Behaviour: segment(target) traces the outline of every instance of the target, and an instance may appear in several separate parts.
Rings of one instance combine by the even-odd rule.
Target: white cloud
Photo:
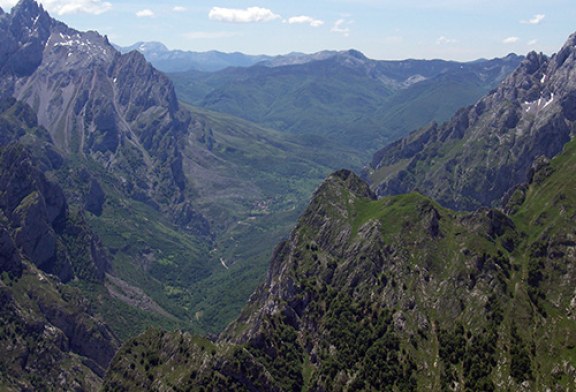
[[[37,2],[42,4],[45,9],[52,14],[61,15],[79,13],[85,13],[97,15],[104,13],[112,8],[112,4],[108,1],[96,0],[41,0]],[[0,0],[0,7],[5,9],[13,7],[18,1],[16,0]]]
[[[183,12],[187,11],[187,8],[182,6],[174,6],[172,10],[175,12]]]
[[[213,7],[209,13],[209,19],[215,21],[233,23],[243,23],[268,22],[280,18],[280,16],[274,13],[269,9],[257,7],[252,7],[245,9],[235,9],[229,8]]]
[[[16,4],[17,2],[17,0],[0,0],[0,7],[4,9],[10,8]]]
[[[294,17],[290,17],[287,21],[288,24],[307,24],[311,26],[312,27],[319,27],[323,25],[324,21],[312,18],[313,17],[307,16],[296,16]]]
[[[184,34],[184,37],[190,39],[210,39],[227,38],[237,36],[240,34],[236,32],[219,31],[221,32],[209,32],[199,31],[197,32],[189,32]]]
[[[345,19],[340,19],[336,21],[331,29],[331,32],[338,33],[339,33],[347,37],[350,35],[350,28],[346,26],[352,23],[352,22]]]
[[[545,16],[544,14],[536,14],[530,19],[521,21],[521,23],[526,24],[530,24],[535,25],[539,24],[544,20]]]
[[[436,40],[436,44],[439,45],[446,45],[453,44],[459,42],[455,39],[449,38],[445,36],[441,36]]]
[[[513,44],[518,43],[520,39],[517,37],[511,36],[513,37],[508,37],[503,40],[502,42],[505,44]]]
[[[152,17],[155,15],[154,12],[149,9],[144,9],[137,12],[136,11],[136,16],[139,17]]]
[[[526,44],[529,46],[535,46],[538,42],[538,40],[534,39],[532,40],[531,40]]]

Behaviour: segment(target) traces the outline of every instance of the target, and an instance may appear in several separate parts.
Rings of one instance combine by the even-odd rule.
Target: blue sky
[[[330,0],[225,0],[215,1],[193,0],[156,1],[142,0],[40,0],[45,8],[56,18],[79,30],[96,30],[108,36],[112,42],[124,46],[140,41],[160,41],[172,49],[199,51],[216,50],[227,52],[239,51],[249,54],[283,54],[295,51],[309,53],[327,49],[333,50],[358,49],[373,59],[437,58],[459,60],[500,57],[512,52],[524,54],[532,50],[549,54],[556,52],[570,34],[576,31],[576,7],[573,0]],[[0,6],[7,12],[16,1],[11,0],[0,0]]]

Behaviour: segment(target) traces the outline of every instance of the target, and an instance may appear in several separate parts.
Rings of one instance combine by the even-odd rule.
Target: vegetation
[[[318,189],[290,239],[278,247],[274,255],[268,280],[254,295],[238,320],[231,325],[216,343],[215,353],[208,367],[191,367],[197,378],[177,382],[178,388],[199,388],[206,379],[232,389],[298,390],[478,390],[574,388],[574,320],[569,317],[575,279],[573,255],[565,251],[572,245],[563,238],[574,235],[571,218],[576,212],[576,204],[563,203],[574,196],[573,179],[565,177],[576,160],[575,142],[571,142],[561,157],[551,162],[554,168],[544,180],[528,187],[525,200],[511,217],[495,210],[483,210],[472,213],[457,213],[440,207],[426,197],[416,193],[376,200],[365,185],[351,173],[343,171],[334,174]],[[542,190],[552,184],[557,188],[551,194],[566,194],[560,206],[562,214],[553,206],[544,217],[538,209]],[[121,386],[130,385],[130,377],[146,377],[147,372],[133,372],[121,365],[123,360],[120,354],[110,375]],[[154,373],[155,386],[166,385],[175,373]],[[533,287],[544,293],[534,302]],[[547,246],[538,245],[545,234]],[[168,339],[175,339],[179,334],[165,334]]]

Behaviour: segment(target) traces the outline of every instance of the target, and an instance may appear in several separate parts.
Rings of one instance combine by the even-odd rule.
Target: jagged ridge
[[[417,189],[435,198],[442,204],[451,208],[471,210],[480,206],[496,205],[505,194],[518,183],[524,182],[535,159],[540,156],[551,158],[560,152],[564,144],[572,138],[576,127],[574,110],[576,89],[574,67],[575,55],[573,34],[562,49],[550,59],[534,52],[530,53],[515,72],[511,75],[494,91],[471,107],[461,110],[449,121],[442,125],[434,124],[386,147],[374,155],[370,177],[377,195],[400,194]]]

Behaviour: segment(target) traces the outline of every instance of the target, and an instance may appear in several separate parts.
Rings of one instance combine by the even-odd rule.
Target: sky
[[[558,51],[570,34],[576,31],[576,7],[573,0],[249,0],[221,0],[217,1],[195,0],[40,0],[46,10],[55,18],[78,30],[95,30],[108,36],[110,41],[121,46],[129,46],[140,41],[155,41],[164,43],[168,48],[202,52],[212,50],[272,55],[285,54],[292,52],[314,53],[323,50],[338,50],[357,49],[372,59],[395,60],[411,58],[467,61],[483,58],[503,57],[509,53],[525,54],[532,50],[550,55]],[[0,7],[7,12],[18,1],[12,0],[0,0]]]

